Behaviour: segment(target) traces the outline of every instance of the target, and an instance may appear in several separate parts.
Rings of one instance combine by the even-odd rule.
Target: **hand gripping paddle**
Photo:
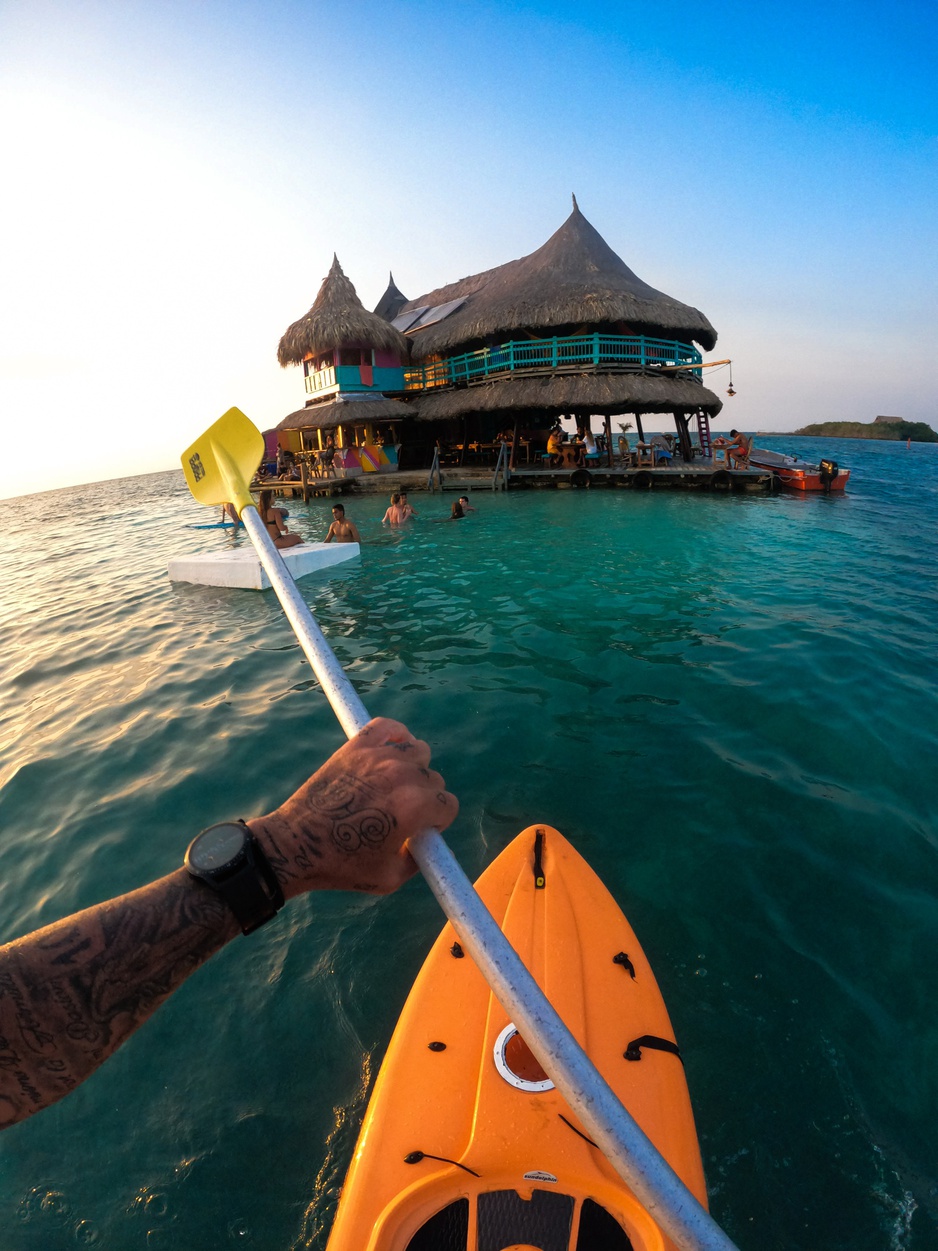
[[[480,899],[438,831],[429,829],[409,841],[409,850],[465,948],[544,1069],[592,1137],[647,1210],[681,1251],[737,1251],[732,1243],[667,1163],[617,1098],[548,1001]],[[264,453],[264,438],[241,411],[232,407],[181,455],[187,484],[196,500],[206,505],[235,504],[293,630],[346,735],[351,738],[371,719],[312,615],[257,512],[248,487]]]

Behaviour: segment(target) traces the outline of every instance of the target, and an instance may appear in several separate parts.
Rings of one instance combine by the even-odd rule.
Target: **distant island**
[[[897,417],[878,416],[873,423],[866,423],[843,421],[826,422],[811,424],[791,432],[796,435],[815,437],[833,437],[874,439],[900,441],[910,440],[929,443],[938,442],[938,433],[925,422],[910,422]]]

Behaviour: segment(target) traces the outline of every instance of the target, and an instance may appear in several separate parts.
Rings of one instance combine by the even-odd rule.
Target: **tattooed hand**
[[[314,889],[356,890],[380,894],[391,893],[417,870],[403,846],[407,839],[426,828],[446,829],[458,814],[458,800],[446,790],[442,777],[429,769],[430,749],[398,722],[381,718],[373,720],[332,756],[291,798],[269,815],[247,822],[274,867],[287,898]]]

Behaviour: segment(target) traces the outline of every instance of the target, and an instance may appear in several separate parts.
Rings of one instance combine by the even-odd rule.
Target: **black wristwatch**
[[[240,924],[244,934],[249,934],[274,917],[285,902],[282,890],[270,863],[245,823],[241,821],[214,824],[197,835],[188,848],[185,858],[185,867],[193,877],[205,883],[219,894],[229,906]]]

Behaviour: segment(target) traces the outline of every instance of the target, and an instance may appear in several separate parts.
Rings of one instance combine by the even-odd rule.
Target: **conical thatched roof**
[[[385,349],[399,354],[401,360],[408,359],[408,343],[400,333],[385,320],[364,308],[351,282],[344,274],[335,256],[333,263],[309,312],[289,327],[281,339],[278,349],[278,359],[281,365],[300,364],[309,354],[316,355],[339,347],[359,346]]]
[[[543,246],[530,255],[438,289],[407,303],[405,310],[463,299],[465,303],[444,319],[415,332],[411,337],[413,357],[419,359],[465,346],[466,350],[511,332],[570,333],[581,326],[600,327],[626,322],[632,333],[699,343],[709,351],[716,345],[716,332],[704,314],[649,286],[630,270],[581,214],[574,198],[574,210],[564,224]]]
[[[418,416],[421,421],[435,421],[471,413],[525,411],[556,415],[577,410],[587,410],[594,414],[694,412],[701,408],[713,416],[721,410],[723,404],[713,392],[686,378],[658,377],[636,374],[599,374],[579,376],[516,377],[473,387],[435,392],[420,396]]]
[[[389,276],[389,285],[374,310],[375,314],[390,323],[407,303],[407,299],[394,283],[392,272]]]

